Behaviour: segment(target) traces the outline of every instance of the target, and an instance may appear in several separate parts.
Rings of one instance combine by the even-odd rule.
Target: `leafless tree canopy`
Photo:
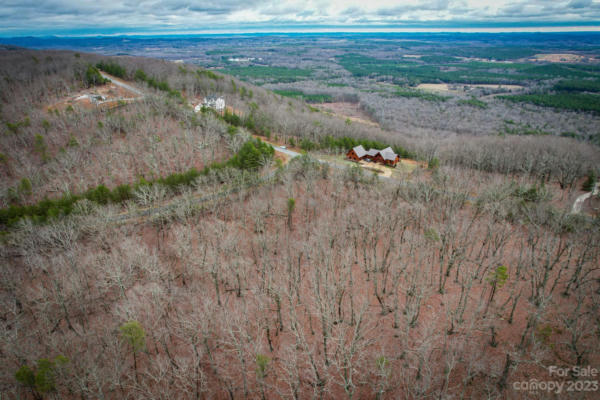
[[[251,86],[253,98],[240,98],[237,81],[200,78],[172,63],[120,57],[116,60],[130,71],[141,68],[192,98],[214,91],[225,95],[234,109],[249,113],[253,101],[275,136],[317,139],[325,135],[363,137],[401,144],[425,157],[440,157],[443,166],[434,171],[422,168],[404,179],[382,180],[359,169],[339,170],[305,156],[291,160],[285,167],[263,171],[268,180],[236,170],[213,171],[175,198],[158,185],[139,191],[131,204],[102,206],[86,200],[76,203],[72,214],[39,225],[24,219],[0,237],[0,393],[8,398],[161,398],[166,399],[257,398],[324,399],[527,398],[527,393],[512,392],[511,382],[547,377],[548,365],[598,365],[600,320],[600,228],[597,220],[570,214],[571,193],[598,155],[597,150],[566,138],[476,137],[465,136],[435,140],[402,136],[310,111],[306,105]],[[4,192],[26,177],[32,180],[32,194],[21,194],[24,205],[65,190],[80,191],[100,183],[112,186],[154,174],[182,171],[228,157],[239,144],[227,134],[228,127],[216,117],[196,115],[187,107],[148,87],[151,96],[113,111],[81,110],[49,112],[46,107],[83,88],[75,70],[104,57],[66,52],[2,51],[0,66],[3,126],[0,142],[7,160],[0,165]],[[47,157],[36,151],[36,135],[44,135]],[[24,367],[34,375],[34,381],[24,379]],[[67,146],[72,134],[79,145]],[[170,195],[170,207],[160,207]]]

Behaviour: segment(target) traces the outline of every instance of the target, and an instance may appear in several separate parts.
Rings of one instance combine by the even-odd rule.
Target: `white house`
[[[198,112],[200,111],[202,107],[205,107],[214,109],[219,112],[221,112],[225,110],[225,101],[223,97],[212,96],[208,96],[203,99],[202,103],[198,104],[195,108],[195,111]]]

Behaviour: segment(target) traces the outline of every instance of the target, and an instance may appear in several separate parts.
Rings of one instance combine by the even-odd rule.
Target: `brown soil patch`
[[[70,107],[78,107],[86,109],[103,108],[112,108],[118,105],[120,101],[130,102],[134,98],[139,97],[139,95],[128,90],[120,86],[115,85],[112,81],[107,84],[86,89],[77,92],[45,107],[46,112],[54,109],[62,111]]]
[[[281,160],[283,164],[286,164],[291,158],[291,157],[283,153],[277,152],[276,151],[274,156],[275,160]]]
[[[382,165],[375,163],[363,161],[360,161],[359,164],[365,169],[373,171],[384,177],[391,177],[392,173],[391,169]]]
[[[534,56],[536,60],[542,61],[546,61],[560,63],[568,63],[589,62],[599,61],[594,58],[592,58],[585,56],[576,54],[564,53],[554,53],[552,54],[537,54]]]
[[[414,165],[416,167],[427,168],[427,163],[423,161],[419,161],[408,159],[403,159],[402,158],[401,163],[410,165]]]

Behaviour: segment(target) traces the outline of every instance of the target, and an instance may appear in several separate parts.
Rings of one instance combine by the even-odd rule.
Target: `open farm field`
[[[556,54],[537,54],[534,56],[536,60],[544,61],[560,63],[566,63],[589,62],[598,62],[598,59],[591,57],[587,57],[583,55],[568,53],[560,53]]]

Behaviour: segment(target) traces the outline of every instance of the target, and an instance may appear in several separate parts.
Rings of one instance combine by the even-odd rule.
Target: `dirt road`
[[[579,214],[585,201],[593,195],[597,195],[599,191],[599,183],[596,183],[593,190],[578,197],[573,204],[571,212],[573,214]]]
[[[140,90],[124,82],[117,78],[105,73],[106,72],[100,71],[99,71],[102,77],[109,80],[116,85],[125,89],[139,96],[138,98],[144,96],[144,93]]]

